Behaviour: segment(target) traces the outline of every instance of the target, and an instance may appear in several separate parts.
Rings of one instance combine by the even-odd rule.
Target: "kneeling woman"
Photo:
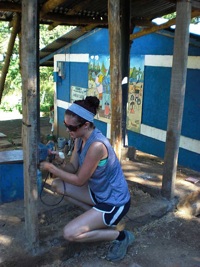
[[[49,171],[56,177],[52,184],[53,190],[60,194],[64,194],[67,200],[84,209],[84,213],[71,221],[64,227],[64,238],[69,241],[78,242],[113,241],[108,251],[106,259],[112,261],[117,261],[123,259],[126,254],[128,246],[133,242],[134,238],[133,234],[127,230],[118,231],[115,227],[128,211],[130,206],[130,196],[127,183],[124,176],[120,163],[109,141],[94,125],[93,121],[99,107],[99,99],[91,96],[83,100],[76,101],[66,110],[65,114],[64,123],[72,138],[75,138],[75,146],[69,163],[60,168],[48,162],[41,162],[40,169]]]

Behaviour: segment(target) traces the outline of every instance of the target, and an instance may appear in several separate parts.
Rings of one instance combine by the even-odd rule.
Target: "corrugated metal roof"
[[[40,14],[40,23],[49,24],[52,28],[58,25],[67,25],[78,26],[75,29],[59,38],[51,44],[42,49],[40,53],[41,65],[51,65],[53,64],[52,60],[47,59],[49,55],[59,49],[63,46],[68,44],[81,36],[86,32],[96,28],[108,27],[108,0],[53,0],[49,1],[45,0],[39,0]],[[130,8],[131,20],[132,25],[150,27],[153,19],[165,15],[170,14],[176,11],[176,0],[130,0],[131,4]],[[15,12],[21,12],[21,6],[22,0],[0,0],[0,20],[11,21]],[[193,11],[195,10],[200,13],[200,0],[192,0]]]
[[[61,20],[60,24],[64,24],[68,25],[68,17],[79,18],[86,22],[80,22],[84,25],[88,25],[87,20],[92,18],[94,23],[98,23],[99,20],[107,20],[108,14],[108,0],[67,0],[63,1],[59,0],[53,0],[49,1],[45,0],[39,0],[40,11],[42,15],[40,18],[40,23],[45,22],[50,24],[55,22],[55,20],[59,21],[59,16]],[[131,0],[131,19],[133,22],[139,19],[149,20],[150,21],[156,17],[161,16],[172,13],[176,11],[176,0]],[[21,0],[0,0],[0,20],[5,20],[9,21],[12,20],[13,12],[21,12]],[[200,0],[191,0],[193,6],[193,10],[196,9],[200,10]]]

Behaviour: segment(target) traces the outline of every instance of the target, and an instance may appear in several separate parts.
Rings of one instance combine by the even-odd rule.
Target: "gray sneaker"
[[[135,239],[134,235],[131,232],[124,230],[125,235],[125,239],[121,241],[115,240],[112,243],[109,249],[109,251],[106,257],[107,260],[115,262],[123,259],[125,256],[126,255],[128,246],[132,244]]]

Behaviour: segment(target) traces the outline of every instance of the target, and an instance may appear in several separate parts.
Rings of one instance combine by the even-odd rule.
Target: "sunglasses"
[[[70,131],[75,132],[85,124],[85,123],[80,124],[78,125],[74,125],[76,126],[66,124],[64,120],[64,124],[66,128]]]

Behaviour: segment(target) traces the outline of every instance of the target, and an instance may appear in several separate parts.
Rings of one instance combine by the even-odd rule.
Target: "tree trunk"
[[[6,78],[8,72],[10,61],[10,57],[11,59],[13,49],[15,42],[16,37],[20,29],[20,15],[16,13],[13,19],[13,27],[11,33],[11,35],[9,41],[7,50],[4,64],[2,69],[0,81],[0,105],[1,103],[3,94]]]

